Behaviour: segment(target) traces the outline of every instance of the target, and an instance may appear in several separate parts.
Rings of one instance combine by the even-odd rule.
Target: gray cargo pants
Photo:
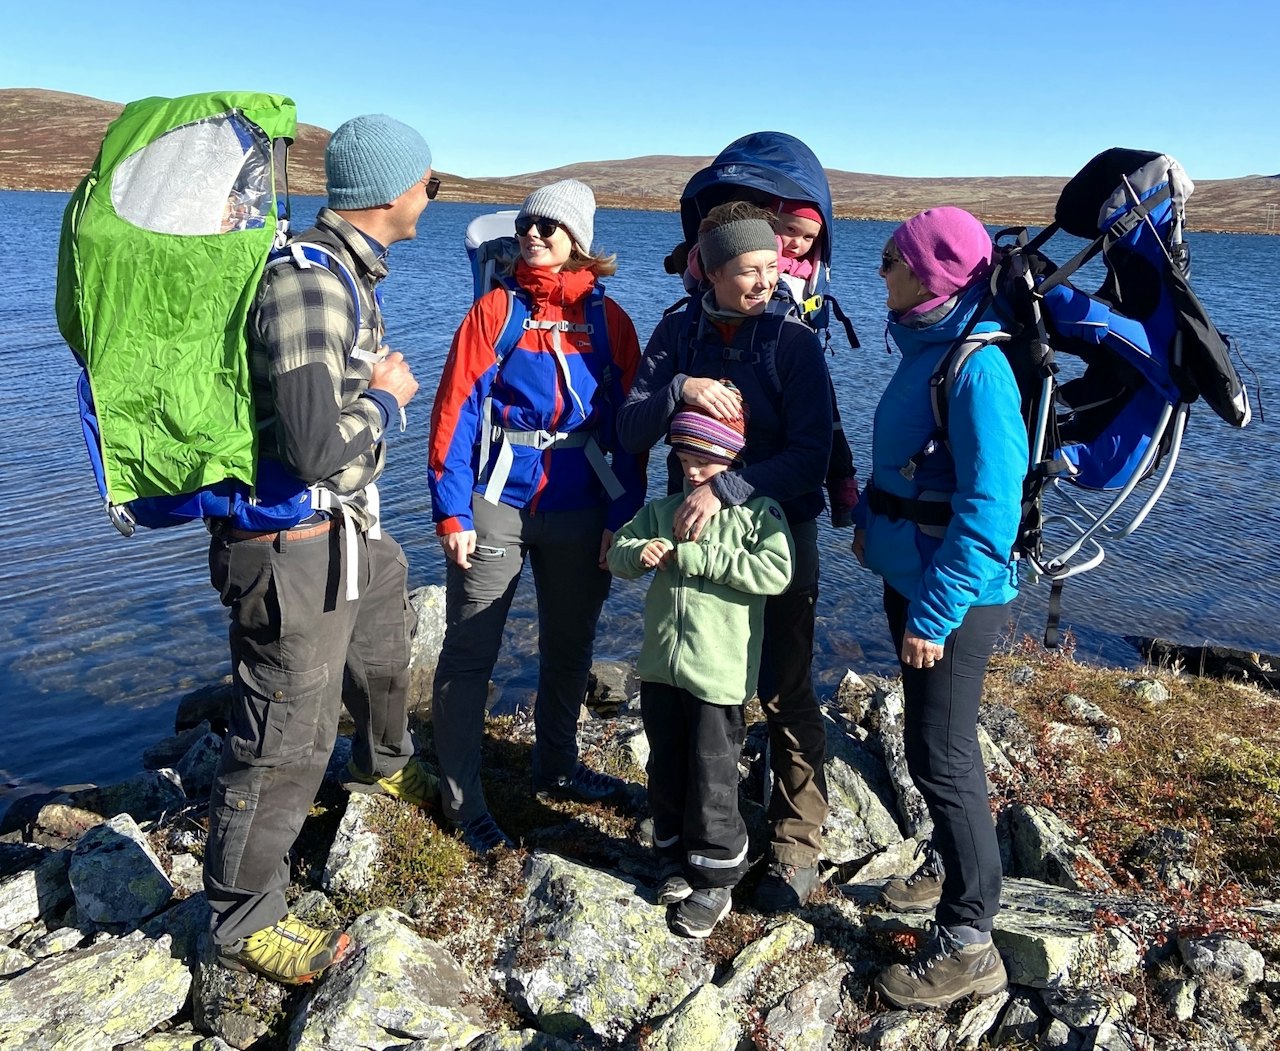
[[[349,602],[344,595],[348,567],[340,517],[328,532],[298,540],[283,532],[271,541],[226,539],[215,534],[209,548],[210,580],[230,614],[230,643],[235,695],[219,768],[212,791],[204,876],[215,942],[229,947],[286,916],[285,891],[290,880],[289,853],[318,790],[336,738],[341,703],[346,705],[356,725],[353,758],[360,770],[382,777],[400,770],[414,753],[407,725],[409,645],[416,623],[406,597],[407,564],[399,544],[385,535],[376,541],[361,533],[358,544],[359,599]]]
[[[605,513],[603,508],[535,513],[501,504],[495,506],[473,495],[477,547],[466,572],[450,561],[446,581],[446,633],[434,680],[432,714],[445,817],[460,824],[488,810],[480,779],[481,749],[488,684],[499,651],[504,627],[526,557],[532,565],[538,610],[539,670],[534,714],[536,742],[532,756],[535,787],[572,773],[578,764],[577,722],[586,688],[598,618],[610,586],[611,575],[597,566]]]

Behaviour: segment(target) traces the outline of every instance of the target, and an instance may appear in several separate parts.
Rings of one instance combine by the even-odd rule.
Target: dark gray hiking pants
[[[534,713],[536,741],[532,757],[535,786],[572,773],[578,762],[577,723],[586,689],[598,619],[610,586],[610,574],[597,566],[604,521],[604,508],[535,513],[501,504],[495,506],[473,495],[477,547],[466,572],[450,561],[446,581],[446,633],[434,680],[432,712],[444,814],[456,823],[470,820],[488,810],[480,779],[481,750],[488,685],[498,654],[506,621],[526,558],[531,562],[537,598],[539,665]]]
[[[968,925],[989,932],[1000,905],[1002,869],[977,729],[985,672],[997,637],[1007,623],[1010,605],[970,607],[959,627],[945,640],[943,657],[931,668],[914,668],[901,663],[904,699],[904,744],[909,773],[924,798],[935,825],[931,844],[943,863],[944,873],[941,901],[935,913],[939,925]],[[884,588],[884,606],[896,651],[900,654],[908,613],[908,599],[886,584]]]
[[[407,563],[399,545],[387,535],[376,541],[361,533],[358,544],[358,600],[345,598],[347,566],[342,521],[337,519],[328,533],[293,541],[285,533],[270,542],[213,538],[209,550],[210,580],[230,614],[230,647],[234,680],[234,698],[219,769],[212,791],[204,876],[215,942],[228,947],[285,916],[290,852],[319,787],[336,738],[341,703],[349,709],[356,727],[353,758],[361,771],[383,777],[400,770],[414,753],[407,725],[409,645],[416,623],[406,596]]]

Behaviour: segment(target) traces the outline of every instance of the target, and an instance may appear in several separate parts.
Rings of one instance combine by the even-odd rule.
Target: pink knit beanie
[[[906,221],[893,233],[892,238],[908,268],[935,298],[917,306],[911,313],[923,312],[940,304],[956,293],[987,277],[993,262],[993,245],[990,237],[978,219],[963,209],[951,206],[943,206],[924,211]]]

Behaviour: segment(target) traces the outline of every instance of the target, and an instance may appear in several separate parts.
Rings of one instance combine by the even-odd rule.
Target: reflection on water
[[[0,682],[9,719],[0,744],[0,778],[16,782],[104,781],[136,770],[141,749],[170,730],[176,698],[227,673],[225,616],[207,583],[204,533],[194,526],[120,539],[98,507],[75,416],[73,360],[55,329],[53,302],[57,239],[66,194],[0,193],[0,231],[6,243],[31,247],[26,266],[11,269],[0,291],[0,435],[4,452],[0,488],[6,556],[0,574]],[[1101,568],[1066,586],[1064,612],[1085,657],[1121,663],[1134,660],[1123,634],[1158,634],[1276,652],[1280,601],[1271,551],[1280,502],[1270,469],[1278,424],[1257,421],[1245,432],[1231,432],[1206,410],[1197,407],[1178,471],[1163,501],[1135,536],[1119,544]],[[443,566],[430,521],[425,476],[426,428],[434,378],[470,296],[470,277],[461,246],[462,231],[481,207],[435,203],[426,214],[419,240],[394,247],[385,293],[389,343],[410,357],[424,388],[409,409],[410,430],[393,438],[383,495],[390,528],[409,553],[412,586],[443,583]],[[859,329],[865,349],[853,353],[838,340],[830,362],[857,461],[869,460],[869,426],[876,401],[897,362],[884,350],[881,285],[874,270],[891,224],[841,222],[837,224],[834,290]],[[1274,373],[1280,357],[1280,306],[1274,294],[1280,259],[1280,238],[1196,234],[1196,286],[1219,325],[1237,337],[1260,373]],[[845,668],[884,670],[893,664],[876,581],[860,570],[848,552],[849,533],[824,527],[816,677],[831,687]],[[597,217],[598,244],[619,254],[620,273],[607,284],[646,337],[680,289],[662,270],[661,260],[679,235],[675,214],[602,212]],[[536,640],[531,586],[520,589],[496,678],[504,707],[527,701],[533,692]],[[616,582],[599,629],[597,655],[632,660],[640,632],[641,582]],[[1015,610],[1014,632],[1041,635],[1047,588],[1026,588]],[[296,201],[300,221],[309,222],[318,201]],[[1070,250],[1054,243],[1049,254],[1064,259]],[[655,469],[650,492],[657,495],[663,480]]]

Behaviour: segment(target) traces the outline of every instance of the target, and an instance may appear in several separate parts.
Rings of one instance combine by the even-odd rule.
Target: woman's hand
[[[860,566],[866,568],[865,553],[866,531],[864,528],[855,528],[853,539],[851,545],[851,550]]]
[[[722,509],[723,504],[707,484],[696,486],[674,514],[673,527],[677,541],[697,541],[708,520]]]
[[[944,654],[944,646],[940,644],[921,638],[907,629],[904,633],[901,655],[902,663],[906,666],[919,669],[929,669],[942,659]]]
[[[456,564],[463,570],[468,570],[472,567],[469,558],[475,549],[477,541],[477,534],[475,530],[466,530],[458,532],[446,534],[440,537],[440,542],[448,560]]]
[[[647,569],[665,569],[674,559],[674,547],[664,538],[657,538],[648,542],[641,552],[640,557],[640,564]]]
[[[607,559],[607,555],[613,544],[614,535],[614,531],[605,529],[602,534],[598,558],[598,568],[607,572],[609,571]]]
[[[703,377],[687,377],[681,391],[681,398],[685,403],[702,409],[718,420],[725,421],[740,419],[742,413],[742,402],[740,393],[727,387],[717,380]]]

